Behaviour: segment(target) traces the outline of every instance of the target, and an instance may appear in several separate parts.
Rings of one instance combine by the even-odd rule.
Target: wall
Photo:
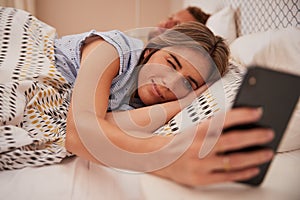
[[[95,29],[101,31],[116,29],[124,31],[138,27],[144,27],[155,26],[160,20],[164,19],[169,15],[182,7],[182,0],[83,0],[38,0],[36,3],[36,16],[41,20],[56,28],[59,36],[78,33]]]

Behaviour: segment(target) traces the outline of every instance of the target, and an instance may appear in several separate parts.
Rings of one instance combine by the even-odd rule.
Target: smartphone
[[[247,129],[259,127],[272,128],[275,134],[274,139],[269,143],[259,146],[253,146],[248,148],[237,150],[240,151],[251,151],[264,148],[273,149],[275,153],[282,139],[289,121],[299,100],[300,92],[300,76],[290,74],[273,70],[258,66],[253,66],[248,68],[248,70],[244,77],[234,102],[233,107],[261,107],[263,110],[263,114],[259,121],[253,124],[247,124],[231,127],[224,132],[234,129]],[[259,166],[260,170],[259,174],[251,179],[239,182],[255,186],[259,186],[263,181],[270,165],[272,161]],[[234,152],[226,152],[230,154]]]

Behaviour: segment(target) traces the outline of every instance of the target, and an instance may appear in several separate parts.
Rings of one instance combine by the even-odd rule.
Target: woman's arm
[[[154,105],[126,111],[115,111],[107,113],[106,120],[120,127],[124,130],[129,131],[133,131],[131,130],[138,131],[136,130],[152,133],[160,127],[166,124],[173,117],[177,114],[184,108],[190,104],[193,100],[207,89],[208,85],[204,85],[195,91],[190,93],[189,95],[182,99],[175,101],[168,102]]]
[[[151,133],[158,128],[162,126],[185,107],[192,102],[195,98],[197,96],[205,90],[208,87],[205,85],[189,95],[185,98],[178,101],[174,101],[141,108],[127,111],[119,111],[106,113],[105,119],[110,122],[118,126],[123,129],[128,131],[137,130],[143,131]],[[82,63],[86,59],[88,55],[95,47],[104,42],[104,41],[98,37],[91,38],[87,44],[84,47],[82,51]],[[109,77],[113,77],[117,75],[119,67],[119,60],[115,61],[117,62],[110,64],[114,71],[112,73]],[[109,83],[112,81],[110,80],[104,83]],[[117,56],[117,54],[114,55]]]
[[[107,111],[108,100],[110,93],[110,88],[113,78],[118,74],[119,66],[119,60],[117,50],[111,45],[99,38],[85,45],[82,51],[82,65],[76,80],[72,100],[67,118],[67,126],[66,147],[70,152],[94,161],[98,162],[87,149],[82,141],[82,137],[88,137],[93,140],[96,140],[97,129],[89,126],[90,121],[84,121],[87,119],[96,116],[98,125],[101,127],[101,132],[114,144],[123,150],[137,153],[144,152],[150,152],[158,149],[163,146],[172,138],[168,138],[157,136],[146,139],[134,137],[131,136],[122,129],[106,119],[107,115],[106,111]],[[156,124],[157,128],[177,113],[176,109],[179,110],[179,106],[176,107],[176,102],[171,102],[166,104],[155,107],[148,107],[139,112],[133,110],[130,115],[135,119],[139,119],[139,121],[133,123],[147,126],[153,117],[160,124]],[[156,111],[161,110],[160,113],[164,112],[167,117],[163,118],[155,112],[149,112],[152,108]],[[101,145],[102,140],[97,142]],[[97,81],[93,83],[93,78]],[[74,107],[77,108],[74,112]]]
[[[82,64],[82,69],[86,69],[79,73],[75,85],[72,101],[67,118],[66,149],[79,156],[94,162],[115,167],[123,167],[122,165],[111,165],[98,157],[97,153],[111,157],[125,164],[123,169],[136,170],[136,163],[141,164],[140,160],[148,167],[147,162],[157,163],[160,168],[145,168],[145,171],[187,185],[202,185],[220,182],[242,180],[253,176],[258,173],[258,168],[254,166],[270,160],[272,156],[272,152],[264,150],[246,153],[239,153],[223,156],[219,154],[224,151],[228,151],[245,147],[269,142],[272,138],[271,131],[263,129],[258,129],[239,131],[232,131],[226,134],[220,136],[219,140],[210,153],[206,157],[199,159],[199,151],[205,138],[206,132],[210,124],[210,119],[200,124],[194,129],[194,133],[188,130],[181,134],[174,136],[167,137],[161,136],[154,136],[146,138],[134,137],[130,135],[124,130],[106,120],[106,113],[111,81],[118,74],[119,64],[117,52],[112,46],[105,42],[99,40],[98,43],[91,44],[91,51]],[[224,128],[234,125],[253,122],[259,119],[261,113],[256,110],[250,109],[235,109],[227,113]],[[179,139],[173,148],[168,148],[158,159],[151,160],[151,153],[165,146],[177,138]],[[167,164],[162,163],[173,155],[172,153],[179,150],[175,148],[187,140],[189,145],[184,149],[180,149],[180,155]],[[136,160],[127,160],[129,157],[123,157],[126,153],[131,156],[130,152],[134,152],[133,156],[140,154],[145,157],[136,157]],[[94,75],[100,71],[103,75],[98,77],[96,86],[92,85]],[[107,148],[107,144],[112,145],[112,143],[121,150],[116,153],[113,148]],[[150,112],[145,112],[146,117]],[[88,55],[83,52],[83,56]],[[149,115],[147,119],[152,119]],[[106,142],[108,138],[110,143]],[[90,93],[94,93],[91,97]],[[96,120],[96,124],[92,122]]]

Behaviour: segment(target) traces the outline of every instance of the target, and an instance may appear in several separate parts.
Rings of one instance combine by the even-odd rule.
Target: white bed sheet
[[[0,193],[1,199],[10,200],[24,199],[37,200],[83,200],[106,199],[104,200],[116,199],[133,200],[144,199],[141,193],[139,177],[135,175],[121,172],[91,163],[78,157],[74,157],[66,160],[59,164],[40,167],[30,167],[17,170],[0,172]]]
[[[11,200],[23,199],[40,200],[54,199],[59,200],[77,199],[94,200],[98,199],[113,200],[150,200],[183,199],[194,200],[199,199],[208,200],[231,199],[231,200],[243,198],[245,200],[250,199],[275,200],[279,199],[300,200],[300,192],[299,188],[300,182],[300,150],[290,152],[282,153],[276,155],[264,183],[260,187],[256,188],[234,183],[223,184],[194,188],[188,188],[160,178],[147,174],[143,174],[123,172],[96,165],[77,157],[66,160],[61,164],[10,171],[4,171],[0,172],[0,199]]]

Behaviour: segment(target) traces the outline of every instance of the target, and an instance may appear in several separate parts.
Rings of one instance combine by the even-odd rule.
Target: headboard
[[[248,0],[214,0],[210,1],[204,0],[184,0],[184,6],[191,5],[199,6],[201,9],[203,5],[211,8],[212,6],[219,7],[224,7],[230,5],[235,11],[236,17],[237,36],[248,34],[260,31],[265,31],[269,29],[292,27],[296,27],[300,28],[300,0]]]
[[[231,5],[236,11],[236,17],[237,33],[239,36],[242,35],[249,34],[254,32],[263,31],[270,29],[292,27],[300,27],[300,0],[263,0],[265,1],[257,0],[223,0]]]

